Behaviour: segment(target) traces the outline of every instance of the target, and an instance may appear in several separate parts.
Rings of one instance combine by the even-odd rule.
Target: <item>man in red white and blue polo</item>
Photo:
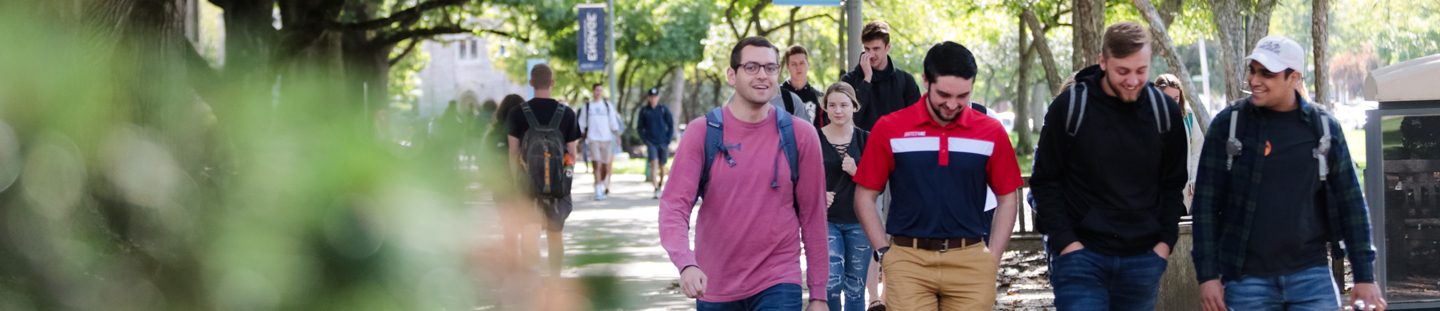
[[[973,55],[962,45],[948,41],[931,47],[924,60],[925,95],[915,104],[881,118],[873,128],[854,180],[858,186],[855,195],[857,214],[881,264],[886,290],[886,303],[896,310],[991,310],[994,304],[996,271],[1011,234],[1018,202],[1016,192],[1022,182],[1016,158],[1007,133],[997,120],[970,108],[970,96],[977,71]],[[888,181],[893,198],[883,230],[874,204],[875,198]],[[994,190],[999,204],[992,218],[985,208],[987,186]]]

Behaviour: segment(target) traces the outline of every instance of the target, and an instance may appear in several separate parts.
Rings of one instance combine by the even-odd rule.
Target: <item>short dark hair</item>
[[[603,85],[603,83],[593,83],[591,87],[592,91],[595,88],[599,87]]]
[[[549,89],[553,84],[553,73],[550,67],[545,64],[538,64],[531,69],[531,78],[530,85],[537,89]]]
[[[923,62],[923,75],[927,82],[932,83],[940,76],[955,76],[969,80],[975,78],[978,70],[974,56],[969,49],[962,45],[951,41],[946,41],[935,45],[927,53]]]
[[[1107,27],[1102,39],[1103,44],[1102,53],[1109,57],[1122,58],[1130,56],[1150,44],[1151,39],[1147,30],[1142,26],[1135,22],[1128,21],[1115,24]]]
[[[777,50],[775,46],[766,38],[758,36],[752,36],[739,40],[732,49],[730,56],[730,68],[735,69],[740,67],[740,62],[741,52],[744,47],[751,46],[763,47],[771,49],[773,51]]]
[[[796,55],[804,55],[808,57],[808,51],[803,47],[799,45],[791,45],[786,51],[784,55],[781,59],[782,63],[788,64],[790,57]]]
[[[890,44],[890,26],[885,21],[874,21],[866,24],[862,29],[861,34],[862,43],[874,40],[882,40],[886,45]]]

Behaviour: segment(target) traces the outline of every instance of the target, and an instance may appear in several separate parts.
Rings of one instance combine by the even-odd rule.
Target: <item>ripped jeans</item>
[[[844,310],[859,311],[865,309],[865,285],[868,269],[872,255],[872,248],[860,224],[848,224],[828,223],[829,274],[827,282],[827,303],[831,311],[842,311],[842,291],[844,295]]]

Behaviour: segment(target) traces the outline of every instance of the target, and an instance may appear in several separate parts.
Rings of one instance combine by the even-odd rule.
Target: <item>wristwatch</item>
[[[890,250],[890,246],[887,246],[876,249],[873,254],[874,260],[877,262],[882,262],[884,255]]]

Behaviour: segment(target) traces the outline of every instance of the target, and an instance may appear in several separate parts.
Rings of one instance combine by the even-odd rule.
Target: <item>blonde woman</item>
[[[820,128],[822,146],[821,151],[826,174],[828,242],[830,271],[827,283],[827,302],[831,311],[839,311],[843,309],[853,311],[864,310],[864,293],[871,256],[871,246],[859,222],[854,206],[855,185],[853,178],[869,133],[853,125],[853,116],[860,108],[852,86],[844,82],[837,82],[827,88],[821,101],[830,123]]]

